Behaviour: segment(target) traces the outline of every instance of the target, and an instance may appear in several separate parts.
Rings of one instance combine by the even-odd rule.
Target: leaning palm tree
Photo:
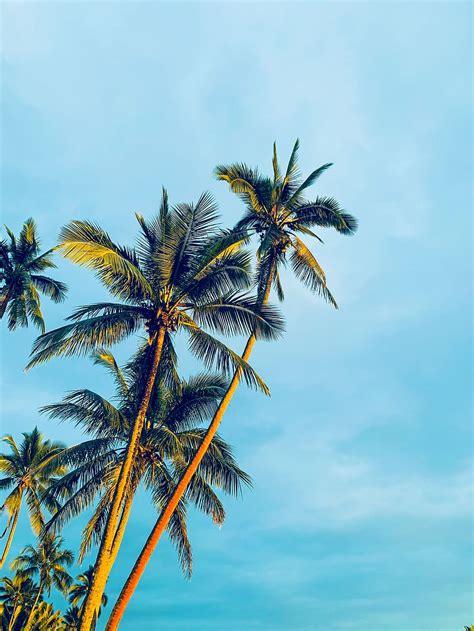
[[[18,445],[12,436],[8,435],[2,439],[10,446],[10,453],[0,454],[0,472],[5,475],[0,481],[0,489],[5,490],[13,488],[4,501],[0,509],[8,514],[8,521],[1,537],[8,536],[0,561],[0,567],[2,567],[8,554],[15,532],[23,500],[25,500],[29,514],[30,522],[34,533],[38,535],[44,523],[41,505],[45,491],[57,476],[65,475],[66,468],[58,462],[57,457],[65,447],[62,443],[45,439],[36,427],[32,432],[23,434],[23,441]],[[45,499],[45,505],[51,513],[59,507],[53,500]]]
[[[260,241],[257,252],[257,310],[265,310],[273,285],[276,289],[278,297],[283,301],[284,295],[279,272],[289,259],[294,273],[308,288],[336,307],[336,301],[327,287],[325,273],[315,257],[298,235],[312,236],[322,241],[311,229],[315,226],[335,228],[341,234],[353,234],[357,226],[355,218],[343,210],[335,199],[328,197],[317,197],[311,201],[304,197],[304,193],[331,164],[325,164],[314,171],[303,181],[299,177],[298,160],[299,141],[296,141],[285,172],[279,166],[275,144],[273,154],[273,178],[260,175],[257,169],[252,169],[244,164],[216,167],[217,178],[228,183],[232,191],[240,196],[245,205],[245,214],[235,227],[236,232],[248,231],[259,235]],[[149,559],[171,517],[207,450],[242,377],[241,369],[237,368],[204,438],[176,488],[168,504],[162,512],[123,588],[106,627],[111,630],[116,628],[137,585]],[[248,361],[257,338],[254,330],[247,342],[242,355],[244,361]]]
[[[38,604],[44,593],[50,596],[53,586],[65,596],[73,580],[66,569],[73,563],[74,558],[71,551],[62,548],[63,539],[58,536],[48,534],[40,539],[36,548],[31,545],[27,545],[11,564],[11,569],[17,572],[19,576],[26,578],[38,577],[38,583],[37,592],[29,615],[24,627],[26,631],[31,628]]]
[[[42,410],[53,417],[74,422],[95,437],[65,451],[62,456],[72,470],[48,490],[56,502],[66,498],[66,502],[55,514],[47,526],[48,530],[61,528],[64,523],[87,508],[100,496],[93,514],[83,533],[79,562],[92,544],[100,541],[118,472],[125,453],[131,422],[135,418],[141,374],[146,371],[150,358],[149,347],[145,344],[122,371],[111,353],[103,350],[97,354],[96,361],[111,370],[115,381],[117,405],[89,390],[80,390],[69,393],[61,403],[45,406]],[[196,424],[211,416],[225,389],[225,382],[221,377],[203,374],[186,380],[179,379],[174,367],[174,357],[168,360],[170,370],[161,370],[152,394],[132,471],[132,483],[128,492],[115,538],[112,559],[116,556],[130,512],[134,495],[140,483],[149,491],[158,510],[166,503],[177,479],[191,458],[204,433]],[[168,529],[171,540],[177,548],[183,571],[189,577],[192,571],[192,555],[186,527],[186,506],[190,501],[220,525],[225,517],[224,507],[212,487],[218,488],[229,494],[235,495],[239,493],[243,484],[250,485],[250,478],[236,464],[229,446],[220,438],[216,436],[187,494],[176,511]],[[92,580],[88,580],[87,589],[79,590],[82,596],[88,595]]]
[[[47,360],[54,356],[87,353],[99,346],[111,346],[144,327],[153,353],[149,371],[144,377],[142,395],[135,420],[131,428],[127,450],[116,485],[102,541],[98,552],[92,586],[84,607],[81,625],[83,631],[90,629],[110,572],[112,547],[149,402],[164,346],[172,343],[172,336],[178,331],[188,332],[190,351],[209,367],[215,365],[224,373],[231,373],[238,368],[248,383],[267,392],[267,388],[258,375],[234,352],[203,328],[226,335],[247,333],[253,330],[257,336],[273,340],[280,332],[283,324],[273,309],[267,308],[256,313],[256,300],[238,292],[249,286],[249,255],[240,249],[245,236],[217,230],[217,207],[209,194],[203,194],[195,205],[181,204],[169,210],[166,192],[164,192],[159,215],[147,223],[142,216],[137,217],[142,232],[136,249],[119,246],[99,226],[83,221],[73,221],[62,230],[60,248],[65,256],[79,264],[93,269],[108,290],[123,302],[94,304],[80,308],[71,317],[72,323],[43,335],[36,341],[29,367]]]
[[[8,310],[8,327],[11,331],[19,326],[28,326],[29,320],[43,332],[46,330],[40,302],[40,293],[44,294],[57,303],[65,299],[67,288],[63,283],[43,274],[44,270],[57,267],[52,259],[54,248],[40,254],[40,243],[35,222],[30,218],[24,223],[18,239],[9,228],[5,227],[10,241],[1,239],[0,244],[0,320]]]

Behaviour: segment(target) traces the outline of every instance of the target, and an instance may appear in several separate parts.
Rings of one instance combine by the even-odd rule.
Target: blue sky
[[[134,210],[149,216],[157,207],[163,183],[174,201],[191,201],[207,188],[218,198],[225,223],[232,224],[242,211],[238,200],[211,177],[215,164],[243,160],[269,171],[272,140],[277,140],[283,160],[299,135],[303,172],[330,160],[336,164],[319,182],[318,193],[334,195],[360,219],[360,231],[352,239],[329,233],[316,249],[341,308],[336,312],[311,295],[289,275],[285,277],[287,332],[282,342],[258,346],[252,362],[272,388],[272,399],[241,389],[224,421],[222,433],[234,446],[240,464],[253,476],[255,488],[238,501],[225,500],[229,516],[221,531],[197,513],[189,521],[196,566],[192,581],[182,579],[172,548],[165,542],[159,546],[123,621],[123,630],[160,628],[168,631],[299,631],[314,630],[455,631],[473,622],[472,602],[471,247],[471,6],[467,3],[341,3],[2,3],[2,218],[15,231],[28,215],[36,217],[46,246],[53,245],[61,224],[76,217],[99,221],[118,241],[130,242],[135,231]],[[32,329],[9,334],[2,330],[2,430],[17,434],[38,424],[49,436],[71,442],[79,438],[75,429],[38,417],[37,407],[60,399],[69,388],[92,387],[105,394],[111,393],[109,380],[86,360],[58,360],[24,375],[22,371],[35,334]],[[44,305],[50,327],[56,326],[77,305],[99,299],[103,292],[91,274],[62,261],[57,275],[70,283],[69,301],[61,307]],[[113,600],[155,518],[146,497],[139,498],[120,559],[107,589]],[[22,520],[13,552],[33,537],[26,522]],[[81,531],[80,519],[65,531],[71,546]],[[124,360],[133,349],[133,341],[116,350]],[[183,354],[182,370],[192,366]]]

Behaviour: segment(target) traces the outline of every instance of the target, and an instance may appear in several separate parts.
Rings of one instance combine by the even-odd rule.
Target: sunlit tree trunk
[[[24,631],[29,631],[31,627],[32,622],[34,613],[41,595],[43,590],[43,584],[41,579],[39,582],[37,594],[33,604],[31,610],[24,627]]]
[[[13,538],[16,528],[18,520],[19,514],[19,508],[15,510],[13,521],[11,525],[10,531],[8,536],[2,556],[0,560],[0,568],[2,567],[7,557]]]
[[[162,325],[158,330],[155,343],[155,348],[152,365],[149,373],[143,398],[130,436],[126,454],[117,482],[111,507],[102,538],[95,565],[91,588],[84,604],[81,618],[80,631],[91,631],[95,619],[98,612],[105,587],[113,562],[112,555],[114,540],[121,515],[123,499],[129,482],[132,465],[135,457],[157,373],[162,352],[166,329]]]
[[[116,558],[121,545],[125,531],[129,518],[132,506],[134,497],[135,489],[130,490],[124,503],[123,509],[119,524],[113,541],[111,554],[110,559],[110,563],[112,567],[115,562]]]
[[[154,550],[166,528],[173,513],[184,494],[188,485],[207,451],[211,442],[215,435],[231,400],[239,384],[241,377],[241,370],[237,369],[230,383],[226,392],[217,409],[201,444],[177,485],[169,501],[162,511],[139,556],[116,602],[106,626],[106,631],[113,631],[117,628],[150,558]],[[275,270],[275,263],[273,263],[267,281],[261,304],[266,304],[269,298]],[[248,361],[257,338],[253,333],[247,341],[242,357],[243,360]]]

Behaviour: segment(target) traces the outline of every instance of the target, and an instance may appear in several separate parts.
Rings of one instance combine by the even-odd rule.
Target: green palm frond
[[[242,371],[242,376],[249,387],[255,388],[261,390],[264,394],[269,395],[269,390],[265,383],[255,370],[236,353],[227,347],[226,345],[204,331],[189,318],[182,324],[188,329],[189,337],[189,347],[192,353],[200,360],[201,360],[207,369],[215,368],[224,375],[230,376],[238,369]]]
[[[325,274],[318,262],[301,240],[294,236],[293,244],[293,248],[291,252],[290,258],[293,270],[296,276],[307,286],[314,292],[319,294],[328,302],[337,308],[337,303],[327,287]]]
[[[50,298],[54,302],[59,303],[64,301],[66,297],[67,287],[65,284],[50,277],[37,274],[33,274],[30,276],[32,285],[42,293]]]
[[[279,313],[271,305],[258,308],[256,299],[247,295],[233,293],[225,295],[218,299],[208,303],[196,305],[193,310],[192,315],[195,322],[209,330],[228,336],[248,333],[253,330],[257,338],[274,340],[280,336],[284,325]]]
[[[151,298],[153,294],[152,288],[140,269],[138,258],[133,249],[115,244],[107,233],[99,226],[90,222],[76,220],[63,227],[60,233],[60,244],[58,248],[64,256],[75,263],[93,270],[112,294],[128,298],[132,297]]]
[[[107,347],[118,343],[138,330],[143,322],[140,314],[125,309],[122,311],[84,319],[43,334],[34,343],[31,354],[31,359],[27,365],[26,370],[45,362],[54,357],[61,356],[86,355],[94,351],[99,347]]]

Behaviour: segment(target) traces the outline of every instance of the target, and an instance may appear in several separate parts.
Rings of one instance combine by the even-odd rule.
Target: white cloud
[[[320,528],[343,528],[362,521],[396,517],[403,519],[437,519],[468,516],[472,513],[472,470],[468,465],[450,474],[434,474],[429,476],[400,469],[396,472],[385,471],[383,453],[377,460],[357,455],[352,443],[337,437],[332,438],[328,433],[322,434],[307,426],[307,432],[300,426],[294,434],[290,429],[262,444],[255,450],[248,466],[259,485],[259,495],[266,500],[264,527],[292,527],[313,530]]]

